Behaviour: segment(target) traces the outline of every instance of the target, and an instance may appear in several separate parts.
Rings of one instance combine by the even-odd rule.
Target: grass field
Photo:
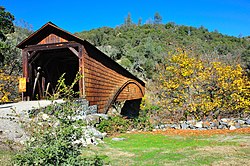
[[[152,165],[192,165],[241,165],[239,166],[249,165],[250,161],[250,132],[224,133],[217,134],[216,132],[212,134],[205,134],[201,131],[192,133],[191,131],[183,131],[176,133],[176,131],[171,133],[163,132],[158,133],[154,132],[150,133],[138,133],[122,134],[115,137],[124,138],[126,139],[122,141],[113,141],[111,137],[105,139],[105,143],[97,146],[92,146],[83,152],[85,156],[97,154],[102,156],[106,156],[105,161],[111,165],[117,166],[120,165],[133,165],[137,166]],[[0,150],[0,161],[1,165],[9,165],[13,152],[4,150]]]
[[[250,165],[250,133],[245,134],[233,133],[210,135],[172,135],[149,133],[138,133],[134,134],[123,134],[118,136],[126,139],[123,141],[112,141],[112,138],[108,138],[104,141],[107,143],[97,147],[93,147],[97,154],[109,156],[106,160],[110,162],[111,165],[160,165],[191,165],[189,166],[198,165]]]

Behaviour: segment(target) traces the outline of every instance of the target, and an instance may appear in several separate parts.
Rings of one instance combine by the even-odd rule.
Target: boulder
[[[234,126],[230,126],[229,130],[235,130],[237,128]]]
[[[242,125],[246,122],[243,120],[237,120],[237,122],[241,125]]]
[[[197,122],[196,123],[194,126],[197,128],[202,128],[203,126],[203,122],[201,121]]]
[[[122,141],[126,140],[126,138],[112,138],[112,141]]]
[[[182,130],[183,129],[187,129],[188,127],[188,125],[184,122],[180,124]]]
[[[221,121],[226,123],[230,120],[228,118],[222,118]]]

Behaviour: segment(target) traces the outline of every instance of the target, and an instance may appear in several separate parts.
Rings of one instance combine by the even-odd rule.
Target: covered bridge
[[[29,100],[44,99],[46,92],[52,93],[56,86],[58,80],[63,73],[65,73],[65,83],[70,86],[78,72],[83,76],[79,81],[78,85],[74,87],[74,91],[80,91],[79,97],[87,99],[91,105],[98,105],[98,112],[106,113],[112,104],[117,101],[128,101],[139,100],[144,96],[145,88],[145,83],[133,75],[110,58],[87,41],[83,40],[72,34],[62,29],[50,22],[47,23],[19,44],[16,46],[22,50],[23,66],[23,75],[26,79],[26,91],[24,94],[24,99]]]

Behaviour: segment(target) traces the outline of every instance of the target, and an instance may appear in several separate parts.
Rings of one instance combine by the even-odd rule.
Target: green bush
[[[103,165],[103,161],[100,157],[96,156],[90,158],[81,155],[81,153],[84,148],[82,144],[78,143],[72,143],[75,141],[83,138],[83,127],[85,126],[84,121],[75,119],[77,115],[77,111],[80,106],[78,103],[68,102],[61,104],[54,104],[46,108],[36,115],[34,113],[32,119],[26,126],[26,130],[30,131],[30,138],[27,142],[25,149],[15,156],[13,161],[15,165]]]
[[[121,116],[113,116],[106,120],[104,118],[97,127],[98,130],[102,132],[106,132],[108,135],[112,135],[116,133],[124,133],[133,129],[138,130],[144,130],[142,131],[152,130],[153,128],[151,124],[147,115],[147,112],[143,111],[142,110],[140,114],[138,117],[131,119],[127,119]]]

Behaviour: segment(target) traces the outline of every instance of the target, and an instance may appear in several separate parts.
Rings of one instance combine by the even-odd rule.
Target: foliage
[[[76,103],[68,101],[68,102],[61,104],[54,104],[47,107],[40,113],[36,115],[32,113],[32,120],[27,123],[26,127],[27,131],[30,131],[30,138],[26,145],[25,150],[20,152],[19,154],[15,156],[14,161],[14,165],[102,165],[103,163],[101,158],[97,156],[90,158],[86,158],[81,155],[82,144],[75,143],[73,142],[82,138],[84,126],[85,126],[84,121],[73,118],[78,115],[76,110],[80,109],[80,105]]]
[[[158,12],[156,12],[154,16],[154,24],[161,24],[162,22],[162,18]]]
[[[5,43],[6,37],[7,34],[15,32],[14,31],[14,24],[13,26],[14,17],[11,13],[7,12],[3,6],[0,6],[0,59],[2,63],[4,59],[3,52],[5,51],[10,47]]]
[[[20,50],[16,48],[16,45],[27,37],[31,32],[31,30],[28,30],[27,27],[16,27],[13,24],[14,16],[8,12],[6,12],[4,8],[0,6],[0,36],[1,34],[0,41],[0,62],[1,60],[0,67],[0,102],[5,102],[16,101],[20,99],[20,96],[18,92],[18,78],[20,77],[22,70],[22,61],[21,52]],[[21,26],[24,24],[23,23],[19,25]]]
[[[166,24],[161,24],[162,18],[159,13],[155,13],[153,22],[147,24],[142,24],[142,20],[140,18],[138,25],[133,22],[130,14],[129,13],[123,25],[114,28],[104,27],[87,31],[76,33],[76,35],[89,41],[103,51],[109,56],[131,72],[137,76],[148,81],[150,79],[154,79],[155,77],[159,77],[157,67],[164,62],[165,56],[167,52],[174,51],[178,48],[184,48],[187,50],[192,50],[192,54],[197,55],[216,55],[212,59],[218,56],[225,57],[223,61],[227,63],[234,64],[234,62],[240,62],[241,56],[245,59],[249,59],[249,47],[250,41],[248,37],[241,38],[224,35],[216,31],[210,32],[204,27],[195,27],[180,25],[170,22]],[[249,64],[249,60],[247,61],[241,61],[241,63],[245,65]]]
[[[191,56],[182,50],[174,54],[170,54],[165,66],[165,70],[160,77],[162,91],[160,97],[161,97],[160,104],[166,110],[177,113],[182,111],[186,117],[189,114],[199,118],[210,115],[217,115],[221,113],[230,113],[234,114],[238,113],[249,112],[250,104],[250,82],[240,65],[233,66],[220,62],[205,60],[198,56]]]
[[[119,116],[110,116],[108,120],[104,119],[103,119],[97,127],[97,129],[101,132],[105,132],[109,135],[112,135],[116,133],[124,133],[129,130],[130,126],[130,121],[123,118]]]
[[[135,130],[139,130],[148,131],[152,130],[152,126],[147,115],[146,111],[141,111],[139,116],[135,118],[131,119],[127,119],[123,117],[119,116],[110,116],[108,120],[103,119],[97,127],[98,130],[102,132],[106,132],[108,135],[112,135],[118,133],[124,133],[133,129]]]
[[[7,74],[2,70],[0,68],[0,103],[5,102],[15,101],[18,100],[18,96],[19,97],[17,88],[18,86],[18,77],[16,76],[11,76]]]
[[[77,92],[74,91],[74,87],[79,81],[83,76],[78,72],[76,75],[75,79],[74,80],[71,84],[72,85],[66,85],[65,81],[65,77],[64,77],[66,73],[63,73],[60,77],[57,82],[58,82],[54,91],[53,94],[49,94],[49,98],[53,100],[60,99],[58,98],[73,99],[75,97],[79,95],[79,91]]]

